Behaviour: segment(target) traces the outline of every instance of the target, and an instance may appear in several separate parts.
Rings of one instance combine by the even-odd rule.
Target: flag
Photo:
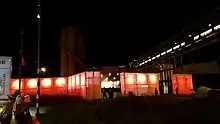
[[[25,66],[26,64],[24,59],[22,50],[18,51],[20,52],[20,66]]]
[[[26,64],[24,59],[22,55],[21,59],[20,66],[25,66]]]

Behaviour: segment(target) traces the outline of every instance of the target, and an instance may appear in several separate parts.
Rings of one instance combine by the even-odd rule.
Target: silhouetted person
[[[113,88],[110,88],[109,93],[109,98],[113,98],[113,94],[114,94]]]
[[[155,96],[158,96],[158,92],[156,87],[155,90]]]
[[[101,90],[103,90],[103,99],[107,99],[107,92],[106,94],[107,91],[105,87]]]
[[[176,87],[175,92],[176,90],[176,95],[178,95],[179,91],[178,92],[178,87]]]
[[[194,95],[195,95],[195,92],[192,88],[191,90],[191,94]]]
[[[30,101],[30,96],[28,92],[24,97],[24,102],[26,106],[26,108],[25,112],[28,113],[29,113]]]
[[[16,96],[17,94],[15,101],[13,105],[13,111],[16,123],[17,124],[25,124],[24,121],[24,117],[25,107],[26,109],[25,104],[21,96],[20,91],[16,91]]]

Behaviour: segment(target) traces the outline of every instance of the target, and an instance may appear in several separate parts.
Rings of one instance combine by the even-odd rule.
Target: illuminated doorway
[[[109,73],[101,73],[101,85],[102,91],[101,95],[102,99],[114,98],[122,96],[121,95],[120,79],[120,74],[116,72],[110,73],[112,72],[107,72]]]
[[[172,94],[173,90],[172,92],[172,78],[171,77],[173,72],[171,71],[173,70],[164,70],[160,72],[159,75],[159,88],[160,94]]]

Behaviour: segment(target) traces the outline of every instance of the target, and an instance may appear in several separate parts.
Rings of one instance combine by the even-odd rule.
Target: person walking
[[[26,106],[26,108],[25,112],[28,113],[29,113],[30,103],[30,96],[28,92],[24,97],[24,102]]]
[[[15,119],[16,124],[25,124],[24,119],[24,117],[25,107],[26,109],[25,104],[22,98],[19,90],[17,91],[16,92],[16,96],[17,94],[15,101],[13,105],[13,112]]]

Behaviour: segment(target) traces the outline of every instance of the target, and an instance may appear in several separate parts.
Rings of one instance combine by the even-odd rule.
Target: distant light
[[[104,81],[108,81],[108,77],[104,79],[106,80]]]
[[[188,36],[191,37],[191,35]]]
[[[42,72],[46,72],[46,68],[44,67],[42,68],[41,69]]]
[[[211,24],[207,25],[210,26],[211,26]]]
[[[40,15],[38,13],[37,18],[40,19]]]

